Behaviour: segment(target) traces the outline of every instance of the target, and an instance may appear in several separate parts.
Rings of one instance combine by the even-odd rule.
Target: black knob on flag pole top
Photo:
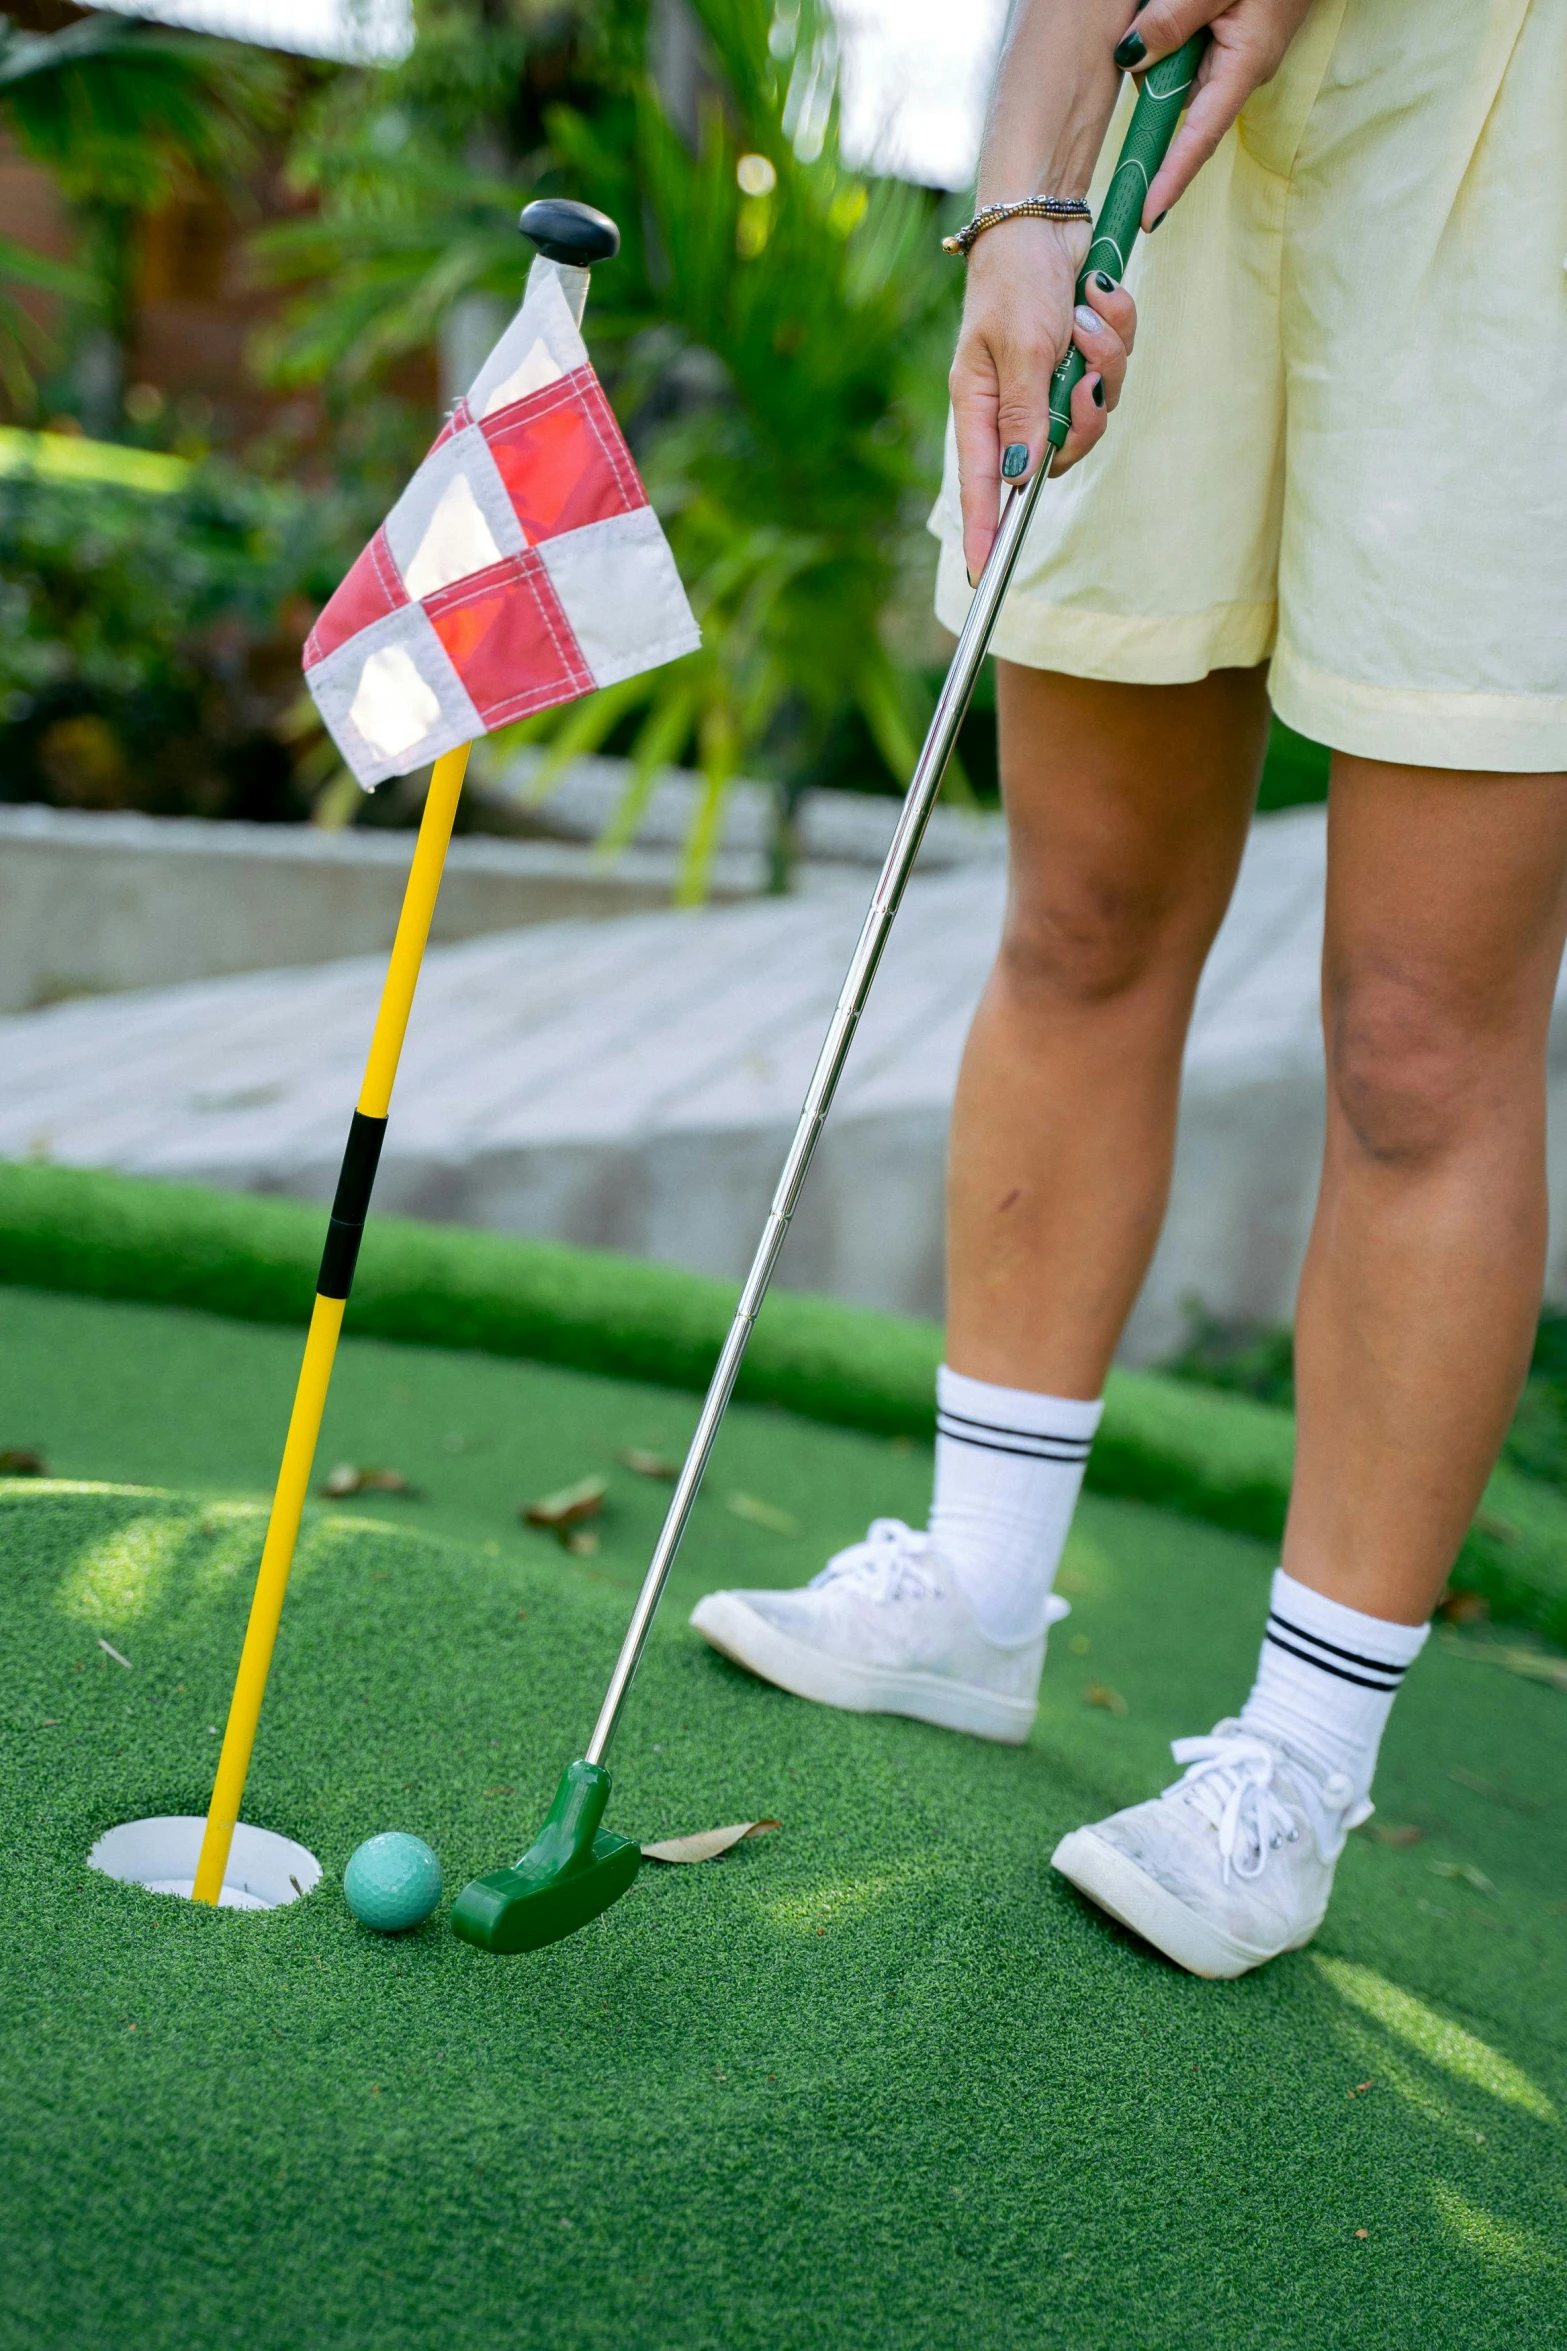
[[[614,257],[620,249],[620,231],[607,215],[584,203],[568,199],[548,198],[533,201],[521,211],[519,229],[546,259],[569,267],[588,268]]]

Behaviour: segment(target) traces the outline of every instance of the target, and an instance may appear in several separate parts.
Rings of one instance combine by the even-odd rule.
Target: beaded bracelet
[[[966,258],[973,244],[984,231],[1004,221],[1019,217],[1038,217],[1061,221],[1092,220],[1091,207],[1082,199],[1035,195],[1016,202],[995,204],[983,208],[966,224],[953,234],[942,239],[943,251]]]

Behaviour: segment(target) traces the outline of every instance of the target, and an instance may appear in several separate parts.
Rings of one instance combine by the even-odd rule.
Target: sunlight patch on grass
[[[189,1535],[200,1538],[203,1546],[195,1566],[194,1581],[198,1588],[209,1594],[221,1588],[226,1579],[252,1576],[257,1568],[268,1515],[268,1505],[239,1501],[208,1502],[198,1519],[185,1529]]]
[[[1376,2030],[1357,2014],[1338,2013],[1333,2021],[1358,2073],[1372,2079],[1380,2090],[1391,2092],[1413,2110],[1421,2121],[1473,2148],[1476,2130],[1472,2117],[1461,2112],[1427,2072],[1418,2071],[1403,2059],[1384,2032]]]
[[[855,1877],[836,1877],[800,1893],[774,1899],[760,1904],[762,1914],[775,1926],[803,1935],[858,1920],[897,1896],[929,1887],[939,1877],[949,1873],[950,1865],[933,1862],[908,1862],[895,1868]]]
[[[1450,2075],[1539,2120],[1553,2123],[1557,2116],[1551,2100],[1514,2063],[1478,2038],[1368,1967],[1314,1953],[1312,1964],[1341,1997]]]
[[[66,1614],[95,1626],[124,1626],[143,1616],[150,1602],[161,1594],[186,1545],[193,1523],[182,1514],[140,1518],[87,1546],[61,1586],[60,1603]]]
[[[1443,2181],[1432,2182],[1432,2197],[1442,2221],[1466,2251],[1509,2273],[1538,2275],[1561,2265],[1561,2255],[1540,2232],[1508,2222],[1466,2200]]]

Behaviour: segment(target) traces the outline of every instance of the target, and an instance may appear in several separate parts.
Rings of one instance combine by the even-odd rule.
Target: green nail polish
[[[1101,292],[1112,293],[1117,290],[1116,281],[1100,269],[1093,274],[1092,284]]]
[[[1169,207],[1150,224],[1148,233],[1152,233],[1157,230],[1168,217]]]
[[[1130,71],[1140,64],[1147,54],[1147,45],[1140,35],[1134,30],[1128,32],[1113,51],[1113,63],[1123,71]]]
[[[1095,405],[1102,409],[1105,404],[1105,393],[1102,379],[1095,381],[1092,386],[1092,397]]]
[[[1004,452],[1001,469],[1004,478],[1010,481],[1016,480],[1026,471],[1029,460],[1029,451],[1026,444],[1011,444]]]

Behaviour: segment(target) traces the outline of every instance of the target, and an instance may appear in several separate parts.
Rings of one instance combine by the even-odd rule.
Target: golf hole
[[[205,1824],[203,1816],[162,1816],[136,1820],[112,1828],[97,1840],[87,1858],[89,1866],[119,1881],[190,1900]],[[218,1906],[246,1910],[268,1910],[287,1905],[312,1889],[321,1877],[320,1864],[307,1848],[275,1832],[242,1823],[236,1827]]]

